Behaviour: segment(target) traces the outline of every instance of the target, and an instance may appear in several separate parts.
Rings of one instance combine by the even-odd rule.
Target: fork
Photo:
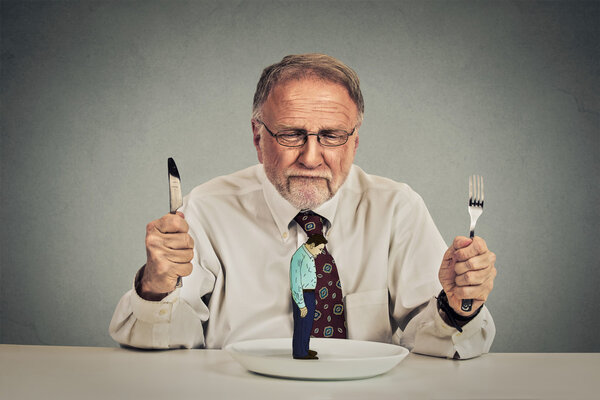
[[[483,212],[484,198],[484,190],[483,177],[478,175],[469,176],[469,200],[468,211],[471,219],[470,226],[470,239],[474,238],[476,222]],[[467,312],[471,311],[472,307],[472,299],[463,299],[461,303],[461,310]]]

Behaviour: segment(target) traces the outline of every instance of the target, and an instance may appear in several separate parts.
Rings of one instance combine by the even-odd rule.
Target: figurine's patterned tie
[[[315,259],[317,279],[315,294],[316,303],[314,321],[311,336],[317,337],[338,338],[347,338],[345,317],[340,280],[334,259],[325,247],[322,253],[318,255]],[[323,226],[324,218],[311,211],[299,213],[294,219],[305,232],[309,236],[316,234],[323,234]]]

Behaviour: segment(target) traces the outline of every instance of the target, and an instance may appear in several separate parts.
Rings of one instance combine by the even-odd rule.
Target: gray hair
[[[357,107],[358,111],[358,123],[362,122],[364,111],[364,102],[359,83],[359,78],[355,71],[338,60],[325,54],[309,53],[310,54],[290,55],[283,58],[280,62],[267,67],[264,69],[257,85],[256,91],[254,95],[252,117],[259,119],[262,106],[275,86],[278,84],[295,79],[301,79],[309,77],[315,77],[344,86],[347,90],[349,95]]]

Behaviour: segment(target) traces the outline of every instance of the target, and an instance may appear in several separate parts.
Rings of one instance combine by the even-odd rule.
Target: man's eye
[[[302,138],[304,135],[304,133],[300,132],[283,132],[278,135],[281,137],[287,139],[293,139]]]
[[[344,135],[343,133],[334,131],[324,131],[320,133],[320,136],[326,139],[338,139]]]

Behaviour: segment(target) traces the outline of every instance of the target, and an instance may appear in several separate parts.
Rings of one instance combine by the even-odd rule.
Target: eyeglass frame
[[[282,144],[277,137],[282,136],[278,133],[273,133],[267,126],[264,122],[259,119],[254,119],[259,123],[264,126],[267,131],[270,135],[274,137],[278,144],[284,147],[296,148],[304,146],[307,142],[309,136],[316,136],[318,142],[321,146],[328,147],[339,147],[345,145],[348,141],[350,137],[355,133],[357,125],[356,124],[350,133],[340,129],[334,129],[337,131],[341,131],[345,133],[346,137],[345,141],[343,143],[335,145],[329,145],[321,143],[321,131],[314,133],[308,133],[308,131],[305,131],[304,140],[301,144],[293,146]]]

